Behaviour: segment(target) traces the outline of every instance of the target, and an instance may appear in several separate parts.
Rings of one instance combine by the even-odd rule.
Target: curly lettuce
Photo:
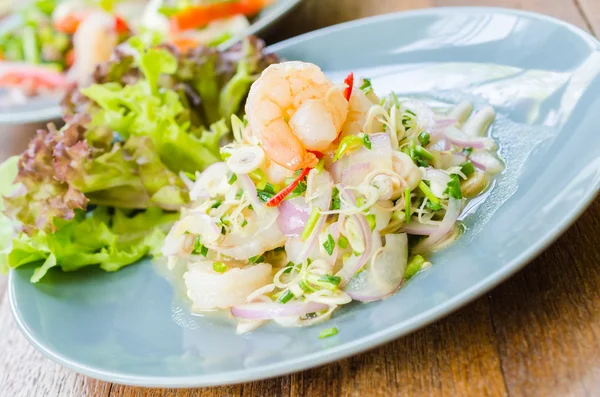
[[[220,159],[219,144],[230,132],[229,120],[232,114],[240,114],[250,85],[275,58],[262,53],[262,43],[252,38],[225,52],[202,47],[184,56],[168,46],[146,47],[139,38],[133,38],[127,44],[130,49],[117,51],[113,60],[98,67],[94,76],[95,84],[69,93],[63,102],[65,124],[60,130],[51,125],[39,131],[24,153],[10,164],[16,176],[10,189],[3,191],[5,207],[4,212],[16,227],[17,234],[0,258],[0,267],[17,267],[34,263],[39,265],[31,281],[36,282],[51,268],[58,267],[69,272],[90,265],[99,265],[104,270],[113,271],[136,261],[161,245],[162,234],[177,217],[176,212],[189,201],[188,188],[181,175],[200,171]]]

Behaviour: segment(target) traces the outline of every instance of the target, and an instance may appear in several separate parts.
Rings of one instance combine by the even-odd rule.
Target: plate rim
[[[320,350],[298,358],[241,370],[211,374],[204,374],[185,376],[139,376],[123,375],[117,372],[99,370],[63,357],[51,348],[38,343],[18,314],[14,285],[14,269],[10,271],[8,283],[8,294],[10,307],[18,327],[21,332],[32,345],[46,357],[63,366],[80,374],[104,381],[130,386],[180,388],[222,386],[272,378],[307,369],[317,367],[367,351],[411,333],[444,317],[471,302],[498,285],[523,268],[559,238],[584,212],[598,195],[600,188],[600,177],[569,211],[563,212],[562,218],[539,239],[538,243],[507,262],[507,264],[479,282],[471,286],[452,298],[417,316],[361,338],[324,350]],[[586,31],[569,23],[553,17],[533,12],[499,7],[488,7],[466,6],[464,7],[438,7],[398,12],[373,16],[330,26],[276,43],[266,48],[270,52],[275,52],[305,40],[341,30],[385,20],[402,19],[420,15],[471,13],[506,14],[529,18],[559,25],[566,28],[600,50],[600,41]]]

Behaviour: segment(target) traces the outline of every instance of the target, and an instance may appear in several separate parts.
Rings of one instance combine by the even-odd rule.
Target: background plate
[[[52,121],[60,118],[61,114],[59,103],[63,94],[54,94],[36,98],[32,98],[25,103],[8,106],[3,106],[0,102],[0,124],[32,123],[46,121]],[[276,0],[274,4],[260,12],[245,32],[245,35],[258,35],[270,28],[272,24],[282,17],[302,0]],[[0,21],[0,34],[5,31],[10,29],[14,26],[19,24],[19,18],[15,16],[10,16]]]
[[[70,274],[54,272],[38,286],[28,283],[32,268],[11,271],[9,297],[18,325],[29,340],[46,355],[65,366],[89,376],[113,382],[147,386],[186,387],[225,384],[275,376],[336,360],[404,335],[435,320],[480,295],[519,269],[556,238],[586,207],[600,188],[600,135],[596,133],[600,118],[600,45],[595,39],[578,29],[557,20],[523,12],[483,8],[455,8],[426,10],[369,18],[314,32],[270,47],[284,57],[314,62],[338,79],[349,70],[373,78],[374,89],[382,95],[392,90],[438,102],[442,106],[467,97],[479,107],[490,102],[500,114],[491,131],[508,166],[484,200],[475,202],[465,214],[466,233],[457,244],[433,256],[434,267],[408,282],[397,294],[381,302],[350,305],[337,313],[330,322],[310,328],[286,329],[271,324],[245,336],[237,336],[231,321],[222,315],[190,316],[186,302],[164,277],[160,266],[142,262],[111,274],[92,269]],[[338,326],[340,335],[322,340],[317,338],[321,329]]]

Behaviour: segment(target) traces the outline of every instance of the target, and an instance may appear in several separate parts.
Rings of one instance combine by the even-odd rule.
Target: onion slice
[[[234,317],[252,320],[265,320],[289,316],[301,316],[310,313],[322,311],[327,309],[329,305],[315,302],[292,302],[284,304],[278,303],[258,302],[256,303],[252,303],[233,306],[230,310]]]
[[[309,217],[309,209],[303,197],[295,197],[295,198],[283,201],[279,206],[280,215],[277,219],[277,221],[279,228],[284,235],[290,237],[299,237],[302,232]]]
[[[366,302],[378,300],[385,298],[395,292],[401,285],[405,274],[408,258],[408,242],[406,233],[400,234],[389,234],[385,236],[386,244],[379,252],[370,265],[357,275],[352,278],[343,289],[347,293],[355,300]]]
[[[415,248],[415,253],[420,253],[430,251],[434,246],[438,242],[447,234],[452,230],[460,214],[462,205],[462,200],[460,199],[450,198],[449,201],[445,216],[437,229],[429,235],[429,237],[419,243]]]

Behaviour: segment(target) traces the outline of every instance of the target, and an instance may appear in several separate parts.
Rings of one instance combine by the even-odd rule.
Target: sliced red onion
[[[445,134],[446,138],[453,144],[460,147],[471,147],[477,149],[491,148],[494,146],[494,142],[490,138],[484,137],[475,137],[469,136],[464,133],[458,129],[454,127],[450,127],[445,130]]]
[[[445,216],[437,229],[415,247],[415,252],[424,252],[429,250],[447,234],[452,230],[460,214],[462,207],[462,200],[460,199],[450,198],[449,201]]]
[[[407,235],[403,233],[401,234],[389,234],[385,236],[386,244],[374,261],[361,272],[352,278],[343,289],[347,293],[355,300],[366,302],[378,300],[382,299],[392,294],[399,288],[403,281],[408,259],[408,244]]]
[[[448,128],[455,125],[458,120],[450,118],[451,119],[442,119],[436,120],[432,128],[429,132],[432,140],[436,140],[444,137],[444,131]]]
[[[471,154],[470,159],[474,166],[484,171],[491,173],[497,173],[502,171],[504,167],[500,161],[495,157],[491,154],[485,151],[476,151]]]
[[[309,215],[309,208],[303,197],[296,197],[296,198],[285,200],[279,205],[279,209],[280,213],[277,221],[279,228],[284,235],[290,237],[298,237],[302,233]]]
[[[328,305],[315,302],[292,302],[284,304],[278,303],[258,302],[256,303],[252,303],[233,306],[231,309],[233,316],[240,318],[252,320],[265,320],[289,316],[300,316],[328,309]]]

